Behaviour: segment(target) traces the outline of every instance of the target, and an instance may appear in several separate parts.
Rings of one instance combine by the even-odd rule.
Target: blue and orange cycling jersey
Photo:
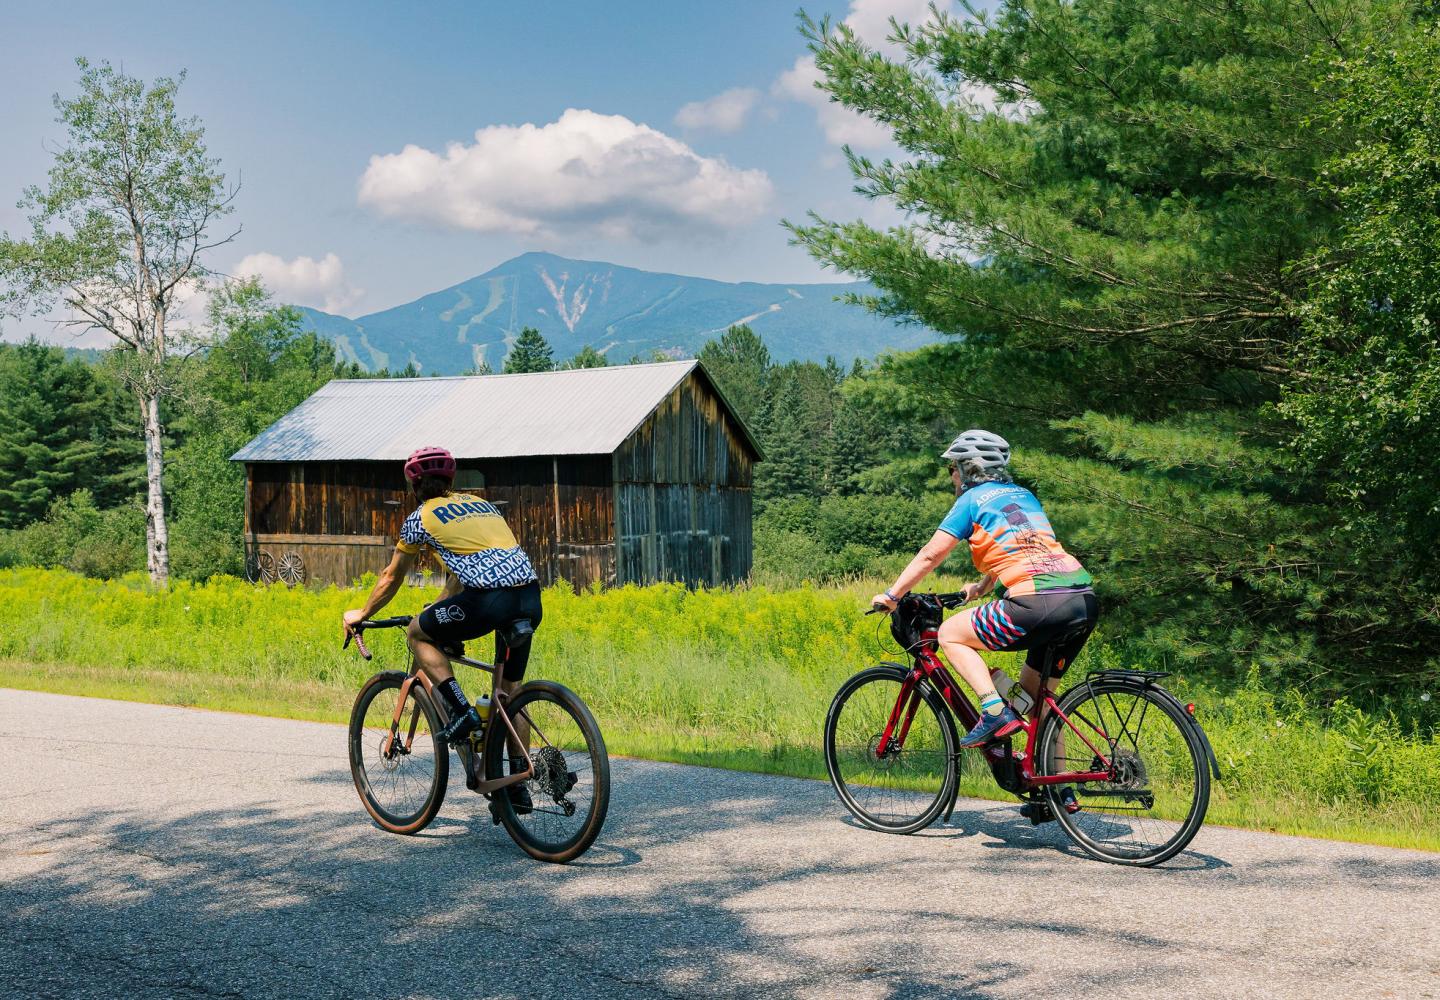
[[[1029,490],[1014,484],[991,482],[972,487],[959,497],[940,525],[940,530],[969,543],[974,566],[983,574],[996,576],[1004,596],[1089,589],[1093,579],[1078,560],[1063,550],[1038,499]]]

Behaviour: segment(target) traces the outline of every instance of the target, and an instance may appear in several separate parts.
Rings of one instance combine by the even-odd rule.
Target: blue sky
[[[884,134],[812,92],[793,6],[786,2],[650,3],[427,2],[423,3],[192,2],[182,4],[83,2],[7,6],[0,14],[0,229],[23,233],[24,217],[14,204],[25,185],[42,181],[62,131],[54,122],[51,94],[74,92],[76,55],[108,60],[143,78],[189,70],[180,98],[182,113],[199,115],[228,175],[242,183],[233,220],[244,232],[211,259],[218,271],[260,273],[280,297],[354,316],[395,305],[467,278],[528,249],[729,280],[789,281],[841,280],[789,245],[778,220],[814,209],[833,217],[887,217],[854,194],[838,145],[881,146]],[[923,17],[924,0],[835,0],[807,11],[844,17],[878,44],[886,16]],[[6,336],[37,327],[31,323],[7,324]]]

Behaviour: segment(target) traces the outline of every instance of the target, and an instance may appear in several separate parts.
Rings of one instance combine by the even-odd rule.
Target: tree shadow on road
[[[1067,857],[1059,831],[1035,828],[1005,809],[957,809],[958,827],[911,839],[849,830],[827,784],[618,760],[610,818],[597,846],[576,864],[550,867],[526,858],[490,820],[484,801],[453,785],[444,812],[422,837],[398,837],[377,830],[362,812],[346,771],[324,764],[264,787],[177,792],[158,815],[141,806],[72,812],[22,828],[14,849],[50,851],[6,863],[0,901],[9,919],[0,934],[17,993],[185,996],[676,996],[740,994],[990,998],[1013,995],[1052,971],[1029,943],[1045,939],[1086,955],[1084,966],[1066,973],[1072,985],[1103,989],[1133,980],[1138,962],[1158,991],[1194,974],[1170,933],[1126,929],[1082,913],[1010,911],[967,883],[974,854],[948,849],[951,838],[986,837],[985,878],[1062,875],[1073,889],[1123,885],[1124,870]]]

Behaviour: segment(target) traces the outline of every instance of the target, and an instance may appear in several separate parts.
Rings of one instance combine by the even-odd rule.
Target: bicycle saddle
[[[514,649],[524,645],[531,641],[534,630],[531,620],[527,618],[521,618],[502,626],[497,630],[506,647],[510,649]]]

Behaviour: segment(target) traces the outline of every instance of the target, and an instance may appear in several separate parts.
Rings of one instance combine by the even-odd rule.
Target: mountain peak
[[[862,282],[810,285],[738,283],[646,271],[605,262],[571,259],[543,251],[527,251],[476,277],[402,305],[352,320],[302,308],[311,328],[334,342],[341,356],[368,369],[399,368],[411,362],[422,371],[456,375],[485,363],[498,370],[521,328],[536,327],[552,345],[557,360],[568,358],[588,344],[616,363],[658,352],[689,357],[732,324],[749,323],[764,339],[777,360],[870,357],[883,350],[912,347],[933,339],[933,334],[917,327],[904,327],[836,299],[846,293],[872,294],[874,287]]]

